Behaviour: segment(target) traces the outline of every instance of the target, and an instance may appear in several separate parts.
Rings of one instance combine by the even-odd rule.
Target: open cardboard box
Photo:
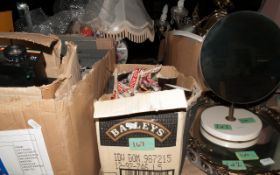
[[[5,98],[9,98],[13,96],[19,98],[23,97],[28,96],[28,100],[35,99],[40,99],[57,98],[63,95],[64,93],[69,91],[73,85],[81,79],[80,72],[80,68],[77,57],[76,52],[76,48],[75,44],[71,43],[67,43],[67,52],[65,56],[61,59],[61,43],[58,37],[54,35],[47,36],[39,34],[23,33],[24,32],[16,33],[12,32],[10,33],[6,33],[2,32],[4,33],[0,33],[0,45],[5,46],[12,44],[19,44],[29,48],[38,50],[40,52],[39,57],[39,63],[37,67],[35,67],[35,71],[38,76],[43,76],[50,80],[47,84],[40,86],[18,87],[13,88],[9,87],[0,87],[0,96],[2,101],[4,97]]]
[[[171,66],[163,66],[159,74],[163,78],[177,78],[176,85],[192,90],[191,96],[186,100],[184,92],[178,89],[172,90],[167,90],[142,94],[136,94],[135,96],[111,100],[98,100],[103,94],[106,88],[107,83],[115,70],[119,72],[129,72],[137,68],[144,68],[149,69],[156,66],[151,65],[125,64],[116,65],[113,60],[105,59],[95,65],[96,77],[96,92],[98,92],[97,100],[94,104],[94,117],[96,121],[96,128],[101,167],[101,174],[108,175],[112,175],[146,173],[164,173],[170,175],[179,175],[184,157],[182,157],[184,149],[183,145],[185,118],[185,113],[187,109],[200,95],[200,88],[193,77],[184,75]]]
[[[9,174],[31,174],[80,175],[97,175],[100,169],[95,132],[95,127],[92,116],[93,109],[92,104],[100,92],[96,91],[100,85],[96,70],[95,64],[90,71],[81,78],[80,73],[80,66],[77,59],[76,46],[74,43],[68,42],[66,55],[61,59],[61,43],[58,37],[53,35],[45,36],[40,34],[22,33],[0,33],[0,44],[7,44],[11,41],[26,44],[30,47],[37,46],[42,49],[42,58],[45,63],[45,70],[47,77],[56,79],[49,84],[40,86],[24,87],[0,87],[0,167],[5,167]],[[102,64],[110,59],[114,61],[115,57],[114,49],[110,49],[98,65]],[[108,41],[101,41],[96,45],[101,49],[105,49],[112,48]]]

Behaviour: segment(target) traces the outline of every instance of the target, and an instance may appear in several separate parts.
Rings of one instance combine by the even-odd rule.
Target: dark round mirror
[[[200,68],[206,84],[217,96],[229,102],[236,104],[247,104],[256,102],[261,100],[268,96],[275,91],[279,84],[280,70],[280,31],[278,26],[268,18],[256,12],[248,11],[241,11],[230,14],[219,21],[210,29],[203,42],[200,61]]]

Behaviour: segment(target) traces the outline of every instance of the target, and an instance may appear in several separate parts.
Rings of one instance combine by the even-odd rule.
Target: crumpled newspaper
[[[161,90],[161,88],[158,83],[158,80],[157,75],[160,71],[162,67],[162,65],[157,65],[157,66],[151,69],[136,68],[131,72],[119,74],[116,71],[114,74],[114,89],[112,94],[111,99],[115,99],[124,97],[133,96],[137,93],[146,92],[157,91]]]

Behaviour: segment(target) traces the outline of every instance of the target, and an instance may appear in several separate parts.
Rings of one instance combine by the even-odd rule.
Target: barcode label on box
[[[120,169],[120,175],[174,175],[175,170],[142,170],[126,169]]]

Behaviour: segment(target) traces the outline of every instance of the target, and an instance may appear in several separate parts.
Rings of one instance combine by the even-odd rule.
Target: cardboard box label
[[[260,163],[264,166],[266,166],[271,165],[275,163],[274,160],[269,157],[268,158],[260,159]]]
[[[229,169],[234,170],[245,170],[247,169],[243,161],[239,160],[224,160],[222,161],[223,165],[229,166],[228,167]]]
[[[172,155],[172,153],[158,153],[148,152],[143,154],[143,153],[136,152],[126,153],[116,151],[114,154],[114,163],[115,169],[119,169],[120,171],[125,170],[131,170],[131,172],[138,170],[150,172],[151,174],[164,169],[165,170],[161,172],[169,171],[165,168],[170,164],[171,164],[175,162],[176,156]],[[176,171],[174,170],[176,169],[168,169],[172,172]]]
[[[153,150],[154,150],[155,146],[155,139],[151,137],[150,138],[146,137],[148,138],[129,138],[129,146],[130,150],[138,151]]]
[[[134,118],[132,114],[130,118],[124,118],[112,120],[108,120],[104,119],[99,121],[100,135],[101,145],[110,146],[122,146],[129,147],[129,138],[154,137],[155,139],[155,147],[167,147],[176,146],[176,140],[177,126],[178,114],[173,112],[168,113],[152,114],[147,114],[135,117]]]
[[[240,123],[246,123],[244,124],[249,123],[256,123],[256,120],[253,118],[239,118],[238,121],[239,119]]]
[[[113,158],[110,164],[110,168],[103,169],[104,174],[111,172],[118,172],[117,174],[121,175],[137,173],[163,174],[174,175],[179,172],[177,168],[180,166],[180,152],[177,147],[178,143],[178,135],[177,129],[182,127],[179,122],[185,115],[185,112],[164,111],[166,112],[159,112],[146,114],[135,114],[122,118],[111,120],[105,119],[99,120],[98,129],[99,129],[101,148],[105,152],[103,153]],[[123,128],[117,130],[120,132],[125,131],[127,133],[114,142],[105,132],[110,128],[115,128],[111,126],[119,126],[127,128],[132,127],[130,131]],[[169,136],[164,139],[166,140],[159,140],[162,138],[156,138],[156,133],[159,129],[163,129],[158,133],[170,132]],[[110,148],[117,148],[115,149],[107,149]],[[175,154],[177,150],[179,153]],[[106,144],[105,146],[101,144]]]
[[[235,152],[235,153],[239,160],[258,160],[259,158],[255,151],[238,151],[240,152]]]
[[[6,174],[27,175],[46,175],[46,174],[50,175],[54,175],[51,165],[45,144],[41,129],[22,129],[18,130],[0,131],[0,157],[3,168],[5,164]]]
[[[227,124],[214,124],[214,128],[217,130],[232,130],[232,126]]]

